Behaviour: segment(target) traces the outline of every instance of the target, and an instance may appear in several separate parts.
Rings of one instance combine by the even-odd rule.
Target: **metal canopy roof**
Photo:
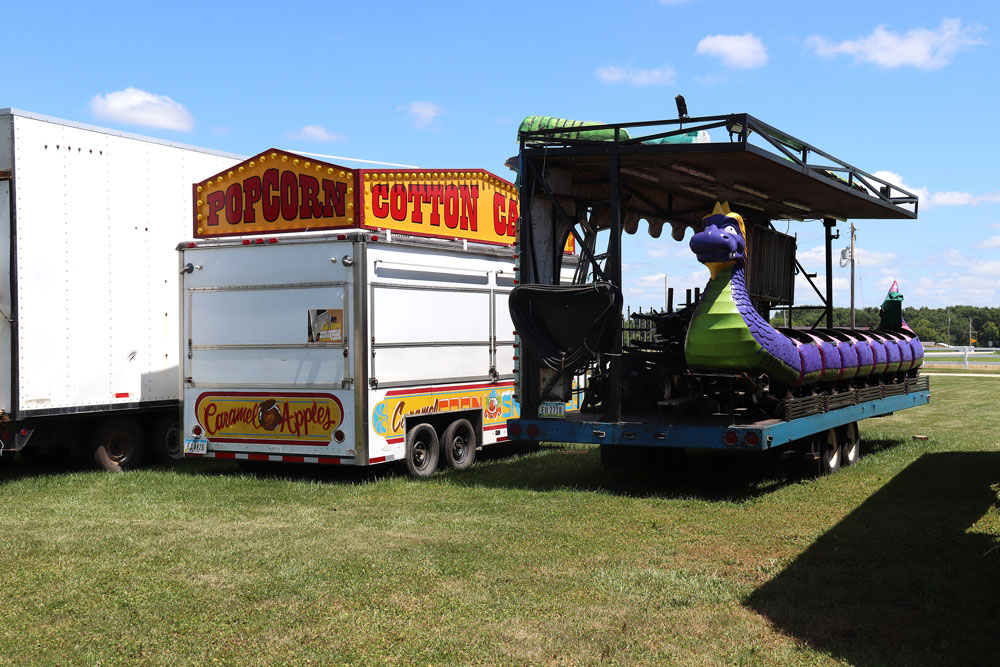
[[[613,153],[618,155],[624,229],[633,233],[640,218],[648,221],[655,237],[665,221],[673,226],[675,238],[681,238],[687,225],[700,230],[702,218],[715,201],[728,201],[732,209],[750,220],[797,219],[912,219],[917,217],[917,196],[857,168],[743,113],[728,116],[577,127],[573,133],[561,129],[521,132],[523,159],[552,174],[563,172],[564,178],[549,179],[555,195],[597,205],[609,199],[609,174]],[[716,143],[646,143],[654,139],[719,128],[729,132],[730,140]],[[618,140],[591,140],[578,138],[593,130],[614,130]]]

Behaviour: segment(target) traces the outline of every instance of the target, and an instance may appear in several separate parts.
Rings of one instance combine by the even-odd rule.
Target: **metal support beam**
[[[839,232],[834,236],[833,229],[836,225],[836,219],[826,218],[823,221],[825,233],[825,255],[826,289],[825,305],[826,313],[826,325],[829,329],[833,327],[833,296],[832,255],[832,241],[839,237]]]
[[[609,157],[609,194],[610,236],[605,271],[608,279],[621,291],[622,285],[622,266],[621,249],[622,224],[619,177],[620,156],[616,145]],[[621,355],[622,351],[621,312],[616,315],[617,328],[611,352],[610,371],[610,389],[604,419],[613,423],[620,422],[622,413],[621,398]],[[620,130],[616,129],[615,134],[616,144],[620,137]]]

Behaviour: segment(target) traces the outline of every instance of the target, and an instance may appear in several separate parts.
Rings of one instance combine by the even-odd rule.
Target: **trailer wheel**
[[[601,468],[610,470],[615,469],[620,469],[626,467],[629,461],[627,454],[626,448],[618,445],[599,444],[600,464]]]
[[[179,417],[172,412],[160,415],[153,420],[149,433],[149,442],[152,456],[155,462],[162,465],[167,465],[184,458],[181,443]]]
[[[836,472],[840,468],[841,462],[841,450],[840,443],[838,438],[837,429],[830,429],[816,435],[819,453],[819,464],[821,474],[831,474]]]
[[[95,462],[107,471],[121,471],[133,469],[139,466],[142,460],[144,449],[142,431],[137,421],[130,417],[112,417],[98,422],[91,438]]]
[[[860,442],[857,422],[851,422],[839,428],[841,466],[848,466],[854,465],[858,461],[860,454]]]
[[[433,427],[428,424],[419,424],[408,431],[406,439],[406,466],[408,474],[414,478],[421,479],[429,477],[437,470],[440,451],[439,442],[437,435]]]
[[[460,419],[451,423],[444,432],[441,444],[441,448],[444,454],[446,464],[456,470],[464,470],[470,467],[475,460],[477,443],[476,434],[472,425],[467,419]]]

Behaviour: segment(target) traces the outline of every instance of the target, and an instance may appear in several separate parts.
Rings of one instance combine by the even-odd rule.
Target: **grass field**
[[[0,664],[95,664],[143,663],[588,664],[995,664],[1000,630],[1000,422],[993,379],[934,377],[931,405],[862,423],[863,457],[856,466],[817,480],[803,464],[774,456],[695,454],[669,469],[603,472],[594,448],[572,447],[488,454],[472,470],[419,482],[384,472],[279,467],[251,473],[214,463],[114,475],[67,466],[55,471],[14,461],[0,466]]]

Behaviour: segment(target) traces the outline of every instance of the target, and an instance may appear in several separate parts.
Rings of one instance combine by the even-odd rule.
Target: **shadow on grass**
[[[737,502],[762,496],[790,484],[808,481],[816,476],[817,464],[782,452],[752,452],[709,450],[687,450],[682,456],[666,456],[664,460],[643,461],[637,467],[607,470],[600,467],[597,447],[541,446],[534,444],[507,443],[486,448],[477,452],[477,464],[465,472],[441,471],[433,479],[460,486],[539,491],[543,492],[570,488],[629,497],[693,498]],[[405,471],[397,464],[364,467],[211,460],[182,460],[168,467],[174,473],[196,476],[251,476],[263,479],[339,484],[370,483],[393,477],[405,477]],[[0,464],[0,484],[22,478],[82,471],[98,472],[90,462],[77,456],[42,462],[32,462],[18,459]],[[865,453],[876,453],[901,445],[902,440],[865,440]]]
[[[769,619],[779,630],[856,665],[917,664],[996,664],[1000,637],[1000,554],[997,536],[965,532],[997,502],[996,484],[1000,481],[1000,452],[927,454],[918,459],[822,537],[776,577],[753,593],[744,604]]]
[[[631,497],[695,498],[709,500],[738,502],[762,496],[788,485],[814,479],[818,470],[816,462],[780,451],[756,452],[713,450],[687,450],[683,455],[663,457],[667,460],[642,461],[639,466],[627,469],[602,469],[599,462],[600,456],[597,448],[535,447],[522,452],[530,455],[496,460],[496,465],[479,465],[470,470],[453,476],[450,481],[456,485],[548,491],[570,488]],[[878,453],[904,443],[898,440],[880,439],[864,442],[864,452]]]
[[[28,459],[22,456],[11,453],[5,453],[0,461],[0,485],[22,479],[66,474],[90,471],[96,471],[95,466],[78,455],[66,453]]]

